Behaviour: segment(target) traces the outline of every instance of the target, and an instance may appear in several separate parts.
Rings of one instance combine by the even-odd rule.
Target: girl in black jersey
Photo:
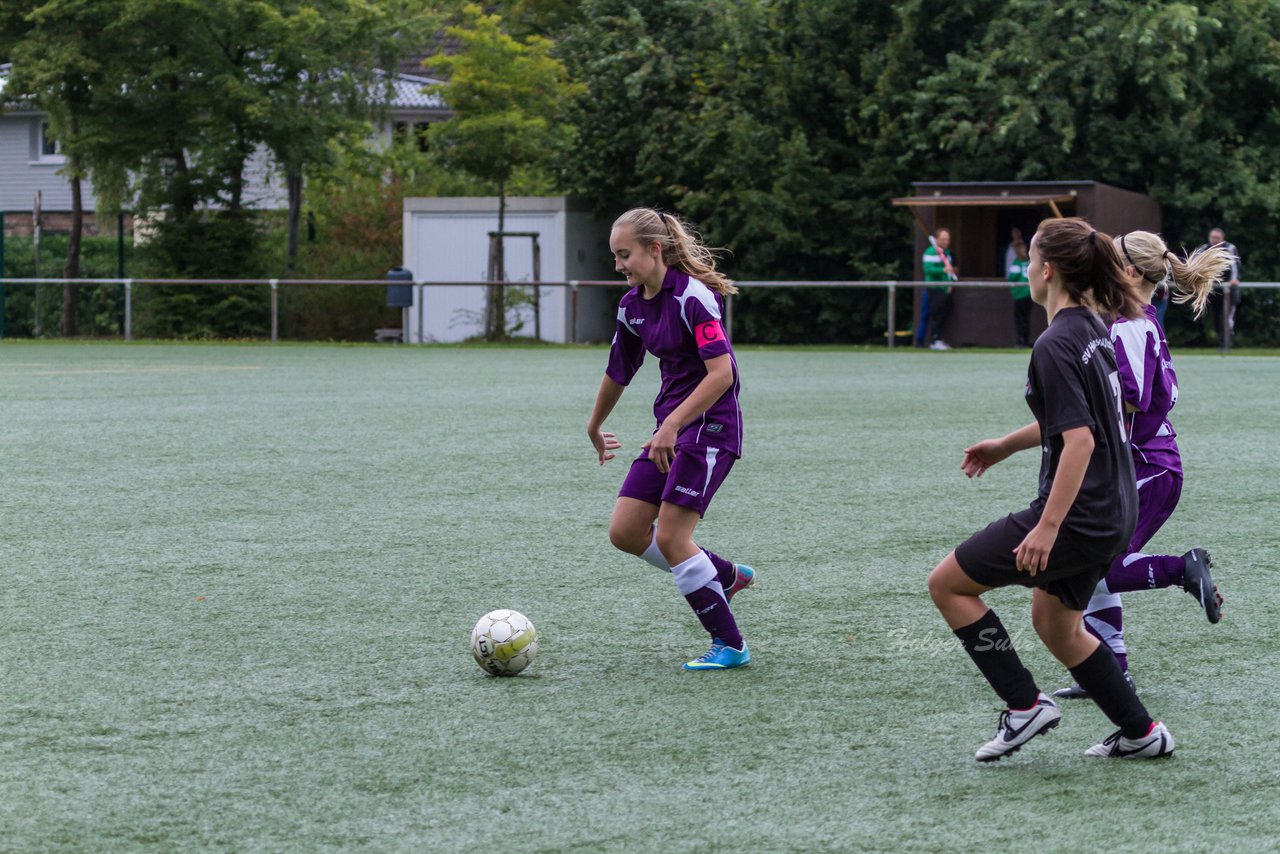
[[[1121,395],[1114,351],[1103,317],[1138,317],[1140,300],[1122,275],[1122,265],[1110,239],[1079,218],[1049,220],[1041,225],[1031,242],[1028,276],[1033,300],[1046,308],[1050,325],[1033,346],[1025,395],[1036,421],[1003,437],[979,442],[965,450],[961,468],[971,479],[1017,451],[1040,447],[1042,454],[1038,495],[1028,508],[1000,519],[959,545],[930,574],[929,587],[934,603],[1008,709],[1001,715],[995,737],[976,751],[978,761],[996,761],[1057,724],[1062,714],[1022,664],[1001,621],[980,597],[990,589],[1016,584],[1032,588],[1032,625],[1048,648],[1068,669],[1120,731],[1085,751],[1090,756],[1154,758],[1171,754],[1175,744],[1166,726],[1152,719],[1123,675],[1112,652],[1082,628],[1082,613],[1097,582],[1104,577],[1113,558],[1125,549],[1136,522],[1137,493],[1120,401]]]

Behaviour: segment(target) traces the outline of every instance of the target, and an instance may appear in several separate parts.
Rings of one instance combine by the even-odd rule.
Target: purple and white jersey
[[[1157,320],[1155,308],[1148,304],[1143,307],[1143,317],[1134,321],[1121,317],[1111,327],[1110,333],[1115,349],[1124,403],[1138,411],[1127,412],[1132,452],[1135,462],[1163,468],[1182,474],[1181,461],[1175,433],[1168,419],[1169,412],[1177,402],[1177,380],[1163,330]]]
[[[727,354],[730,358],[734,384],[698,418],[680,429],[676,445],[696,444],[721,449],[742,457],[742,420],[738,397],[740,390],[738,368],[722,326],[723,302],[721,296],[698,280],[674,268],[668,269],[659,294],[651,300],[643,298],[641,286],[631,289],[620,300],[606,375],[626,387],[639,369],[647,351],[659,358],[662,384],[654,405],[654,415],[658,426],[691,394],[707,373],[704,361]]]

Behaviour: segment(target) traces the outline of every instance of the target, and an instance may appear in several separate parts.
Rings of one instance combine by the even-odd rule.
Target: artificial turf
[[[625,442],[620,459],[597,467],[584,427],[606,358],[602,348],[537,349],[7,343],[0,347],[0,549],[0,850],[455,851],[942,851],[957,850],[1262,851],[1278,845],[1280,753],[1276,748],[1280,597],[1276,592],[1280,359],[1175,353],[1182,399],[1173,413],[1188,475],[1181,506],[1148,550],[1170,553],[1208,546],[1227,600],[1223,623],[1210,627],[1192,598],[1174,589],[1126,595],[1126,626],[1139,693],[1179,742],[1175,758],[1158,762],[1087,760],[1082,751],[1113,729],[1091,703],[1065,705],[1062,727],[995,766],[978,766],[972,751],[993,733],[1000,704],[953,640],[924,590],[927,571],[973,530],[1033,498],[1039,454],[1020,454],[972,483],[958,469],[964,445],[1025,424],[1025,353],[741,350],[747,448],[699,529],[699,542],[758,569],[760,583],[734,601],[754,662],[742,671],[706,674],[679,670],[707,641],[667,576],[608,546],[606,522],[627,463],[649,432],[657,369],[647,364],[607,425]],[[541,633],[540,658],[512,680],[485,676],[467,651],[471,623],[498,606],[526,612]],[[1028,592],[1014,588],[989,596],[1044,689],[1068,680],[1030,630]]]

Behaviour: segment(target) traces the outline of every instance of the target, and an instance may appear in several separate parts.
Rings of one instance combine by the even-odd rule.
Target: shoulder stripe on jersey
[[[1144,318],[1137,320],[1129,320],[1115,323],[1110,330],[1113,343],[1120,346],[1126,356],[1140,394],[1146,386],[1145,361],[1149,337],[1155,331],[1150,321]],[[1156,333],[1154,338],[1158,343],[1159,337]]]
[[[637,337],[641,334],[630,324],[627,322],[626,311],[625,307],[620,306],[618,309],[617,320],[620,325]]]
[[[689,298],[694,298],[704,306],[710,316],[716,320],[721,320],[721,313],[714,293],[707,285],[696,279],[690,277],[687,285],[682,294],[676,297],[681,307],[681,318],[688,329],[692,332],[692,327],[686,312],[686,303]]]

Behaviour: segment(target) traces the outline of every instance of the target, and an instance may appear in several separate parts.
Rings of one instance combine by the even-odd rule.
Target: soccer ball
[[[476,623],[471,635],[471,652],[482,669],[495,676],[513,676],[521,672],[533,661],[539,646],[536,630],[529,619],[517,611],[506,609],[499,609],[486,614]]]

